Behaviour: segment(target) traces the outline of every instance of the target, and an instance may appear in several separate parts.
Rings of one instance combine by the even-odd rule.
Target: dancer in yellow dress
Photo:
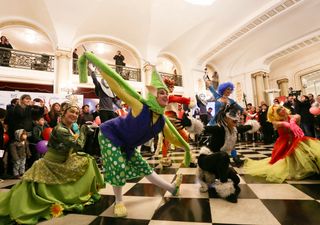
[[[266,177],[267,181],[280,183],[287,179],[291,179],[300,180],[315,174],[320,174],[320,141],[314,138],[304,136],[303,132],[296,122],[300,119],[300,115],[290,115],[290,112],[284,107],[280,105],[274,105],[268,109],[268,119],[273,125],[275,129],[277,129],[279,136],[274,145],[271,157],[261,160],[255,160],[247,159],[244,166],[245,173],[250,175]]]

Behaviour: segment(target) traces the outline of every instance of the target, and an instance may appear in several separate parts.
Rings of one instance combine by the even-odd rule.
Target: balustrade
[[[182,87],[182,75],[171,74],[169,73],[159,72],[159,73],[163,79],[166,78],[168,78],[175,81],[175,86],[178,86]]]
[[[54,61],[55,57],[52,55],[36,53],[4,48],[0,48],[0,66],[12,67],[13,68],[18,68],[34,70],[38,70],[52,72],[54,71]]]

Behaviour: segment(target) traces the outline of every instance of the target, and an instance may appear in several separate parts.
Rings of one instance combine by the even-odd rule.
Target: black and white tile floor
[[[183,157],[183,152],[171,152],[173,163],[171,167],[162,169],[159,164],[159,157],[145,156],[146,160],[154,167],[156,172],[170,183],[174,179],[176,172],[184,175],[179,198],[175,197],[150,183],[144,178],[132,180],[126,184],[123,191],[124,195],[123,199],[128,210],[128,216],[124,218],[115,218],[112,214],[114,198],[111,185],[100,191],[102,199],[94,205],[86,207],[84,212],[80,214],[69,214],[63,217],[39,223],[43,225],[51,224],[60,225],[64,224],[73,225],[104,225],[108,224],[113,225],[123,224],[138,225],[198,225],[221,224],[265,224],[304,225],[320,225],[320,176],[316,176],[300,181],[288,181],[281,184],[267,183],[265,179],[244,174],[241,168],[234,167],[241,180],[241,192],[239,196],[238,203],[234,204],[218,198],[212,193],[199,193],[199,184],[196,177],[196,168],[183,168],[181,164]],[[246,144],[240,143],[236,148],[242,157],[261,159],[271,155],[272,145]],[[0,184],[0,191],[8,191],[17,180],[6,180]],[[194,147],[193,152],[197,155],[199,151]]]

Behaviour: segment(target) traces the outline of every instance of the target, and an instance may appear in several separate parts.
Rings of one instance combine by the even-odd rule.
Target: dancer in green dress
[[[14,222],[21,224],[35,224],[42,219],[48,219],[62,215],[64,211],[81,210],[87,205],[92,204],[100,198],[98,191],[104,185],[103,180],[94,159],[81,151],[84,145],[89,128],[85,126],[81,127],[80,134],[76,134],[72,129],[72,125],[77,119],[80,113],[78,106],[69,103],[65,103],[62,109],[63,112],[61,121],[52,131],[48,144],[48,150],[44,157],[35,162],[31,168],[24,174],[21,181],[11,188],[10,192],[0,193],[0,224],[11,224]]]

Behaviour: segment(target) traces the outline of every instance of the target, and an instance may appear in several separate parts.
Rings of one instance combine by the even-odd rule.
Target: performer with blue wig
[[[243,110],[243,108],[232,99],[230,98],[229,97],[233,91],[234,90],[234,86],[231,82],[227,82],[223,83],[218,86],[218,93],[215,89],[211,80],[207,80],[206,83],[207,87],[209,87],[210,92],[211,92],[216,100],[215,105],[215,114],[211,119],[208,124],[210,126],[214,126],[216,123],[216,116],[221,109],[227,105],[235,104],[236,108],[240,110],[241,113]]]
[[[214,126],[218,125],[219,127],[219,124],[217,124],[217,116],[221,110],[222,110],[227,106],[233,105],[234,110],[238,110],[242,113],[243,112],[243,108],[238,104],[233,99],[229,98],[234,89],[234,85],[230,82],[221,83],[218,87],[218,92],[215,90],[213,84],[211,80],[206,80],[206,86],[210,88],[209,89],[213,95],[216,100],[215,103],[215,114],[211,119],[207,125],[208,126]],[[241,167],[243,164],[243,160],[241,160],[235,149],[231,151],[231,156],[237,167]],[[254,131],[258,130],[260,126],[259,125],[258,123],[253,122],[252,126]]]

